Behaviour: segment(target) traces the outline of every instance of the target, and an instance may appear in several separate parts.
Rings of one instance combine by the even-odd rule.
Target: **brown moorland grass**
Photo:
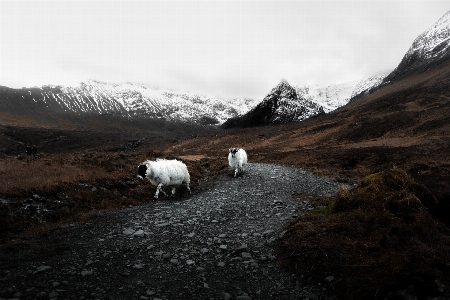
[[[137,177],[137,167],[143,160],[161,158],[160,154],[150,151],[126,152],[91,151],[80,153],[69,153],[64,155],[42,154],[40,159],[10,158],[0,160],[0,198],[8,200],[0,206],[0,243],[10,242],[21,236],[44,234],[49,231],[69,223],[83,221],[93,217],[100,212],[132,205],[141,205],[154,200],[153,195],[157,189],[148,180],[140,181]],[[165,157],[169,159],[178,159],[184,161],[188,167],[191,178],[191,188],[193,192],[201,184],[211,180],[219,174],[226,172],[227,166],[222,159],[201,157],[194,157],[185,159],[178,157]],[[177,188],[176,197],[185,197],[187,193],[187,188],[183,185]],[[165,197],[161,193],[158,201],[164,201]]]
[[[94,161],[89,163],[85,160],[81,161],[74,155],[68,155],[64,156],[50,156],[47,158],[34,160],[31,158],[0,160],[0,195],[14,196],[18,197],[27,195],[30,193],[51,193],[60,187],[74,182],[91,181],[99,177],[111,177],[100,164],[94,164]],[[89,164],[89,168],[85,167]]]
[[[450,230],[434,218],[431,213],[436,205],[435,199],[423,186],[418,184],[404,172],[398,169],[381,172],[365,177],[357,187],[351,190],[342,188],[336,197],[327,201],[327,205],[298,218],[286,225],[287,232],[277,244],[275,250],[281,264],[300,275],[306,275],[320,281],[331,274],[335,277],[334,288],[343,299],[385,299],[390,292],[413,285],[419,299],[428,296],[437,296],[435,280],[439,280],[447,285],[450,283],[450,269],[448,265],[450,258]]]

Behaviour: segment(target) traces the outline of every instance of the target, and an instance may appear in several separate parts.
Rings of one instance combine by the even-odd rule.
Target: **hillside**
[[[208,137],[180,143],[169,148],[165,153],[190,154],[210,156],[225,155],[226,149],[232,146],[244,147],[249,152],[249,161],[277,162],[304,168],[326,175],[334,176],[344,181],[361,178],[374,172],[396,167],[404,169],[415,178],[433,190],[439,198],[444,200],[449,198],[448,182],[450,177],[450,62],[446,62],[438,67],[426,72],[414,75],[391,84],[361,99],[328,114],[323,114],[297,123],[267,126],[255,128],[228,130],[225,135],[213,139]],[[204,145],[201,149],[197,148],[198,143]]]

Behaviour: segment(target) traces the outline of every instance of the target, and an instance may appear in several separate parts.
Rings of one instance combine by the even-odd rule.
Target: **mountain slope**
[[[384,79],[384,83],[397,80],[403,78],[408,75],[427,70],[450,58],[450,10],[432,26],[416,38],[411,46],[396,69]]]
[[[193,122],[200,124],[220,124],[230,118],[243,113],[253,104],[251,100],[245,99],[236,99],[232,101],[224,101],[210,96],[151,89],[142,85],[130,83],[118,84],[111,84],[94,81],[86,81],[76,87],[48,86],[31,88],[13,89],[4,87],[0,88],[0,108],[2,113],[17,116],[33,118],[44,118],[49,115],[62,114],[73,118],[84,115],[110,115],[119,116],[130,119],[146,117],[171,121]]]
[[[323,107],[312,101],[304,98],[300,95],[297,92],[287,81],[282,80],[277,86],[273,88],[269,94],[255,107],[245,114],[228,120],[222,126],[223,128],[240,127],[246,127],[259,126],[273,124],[287,123],[295,121],[301,121],[311,116],[324,113]]]
[[[387,73],[382,73],[377,75],[357,81],[353,81],[347,83],[324,86],[319,86],[303,85],[296,87],[297,94],[301,97],[309,100],[321,105],[326,113],[330,112],[348,103],[352,97],[363,92],[378,86],[383,80],[386,77]]]

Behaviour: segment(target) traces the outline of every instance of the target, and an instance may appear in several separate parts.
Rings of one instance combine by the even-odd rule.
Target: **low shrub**
[[[363,179],[360,185],[350,190],[341,188],[337,196],[329,201],[327,211],[332,213],[320,214],[312,212],[298,218],[286,226],[287,232],[277,243],[275,248],[280,264],[302,275],[307,275],[316,280],[322,280],[326,277],[332,275],[336,278],[333,285],[340,297],[347,299],[384,299],[391,293],[412,285],[418,298],[439,296],[439,290],[435,280],[450,283],[450,270],[448,263],[450,256],[450,232],[444,225],[433,218],[430,212],[436,204],[434,197],[422,186],[418,184],[403,171],[396,169],[373,174]]]

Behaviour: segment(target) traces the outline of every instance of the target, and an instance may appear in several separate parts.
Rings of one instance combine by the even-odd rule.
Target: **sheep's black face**
[[[147,170],[147,166],[145,165],[140,165],[138,168],[138,176],[140,179],[144,179],[146,175]]]
[[[236,148],[232,148],[231,147],[230,152],[232,155],[232,157],[235,157],[235,155],[238,151],[238,149]]]

